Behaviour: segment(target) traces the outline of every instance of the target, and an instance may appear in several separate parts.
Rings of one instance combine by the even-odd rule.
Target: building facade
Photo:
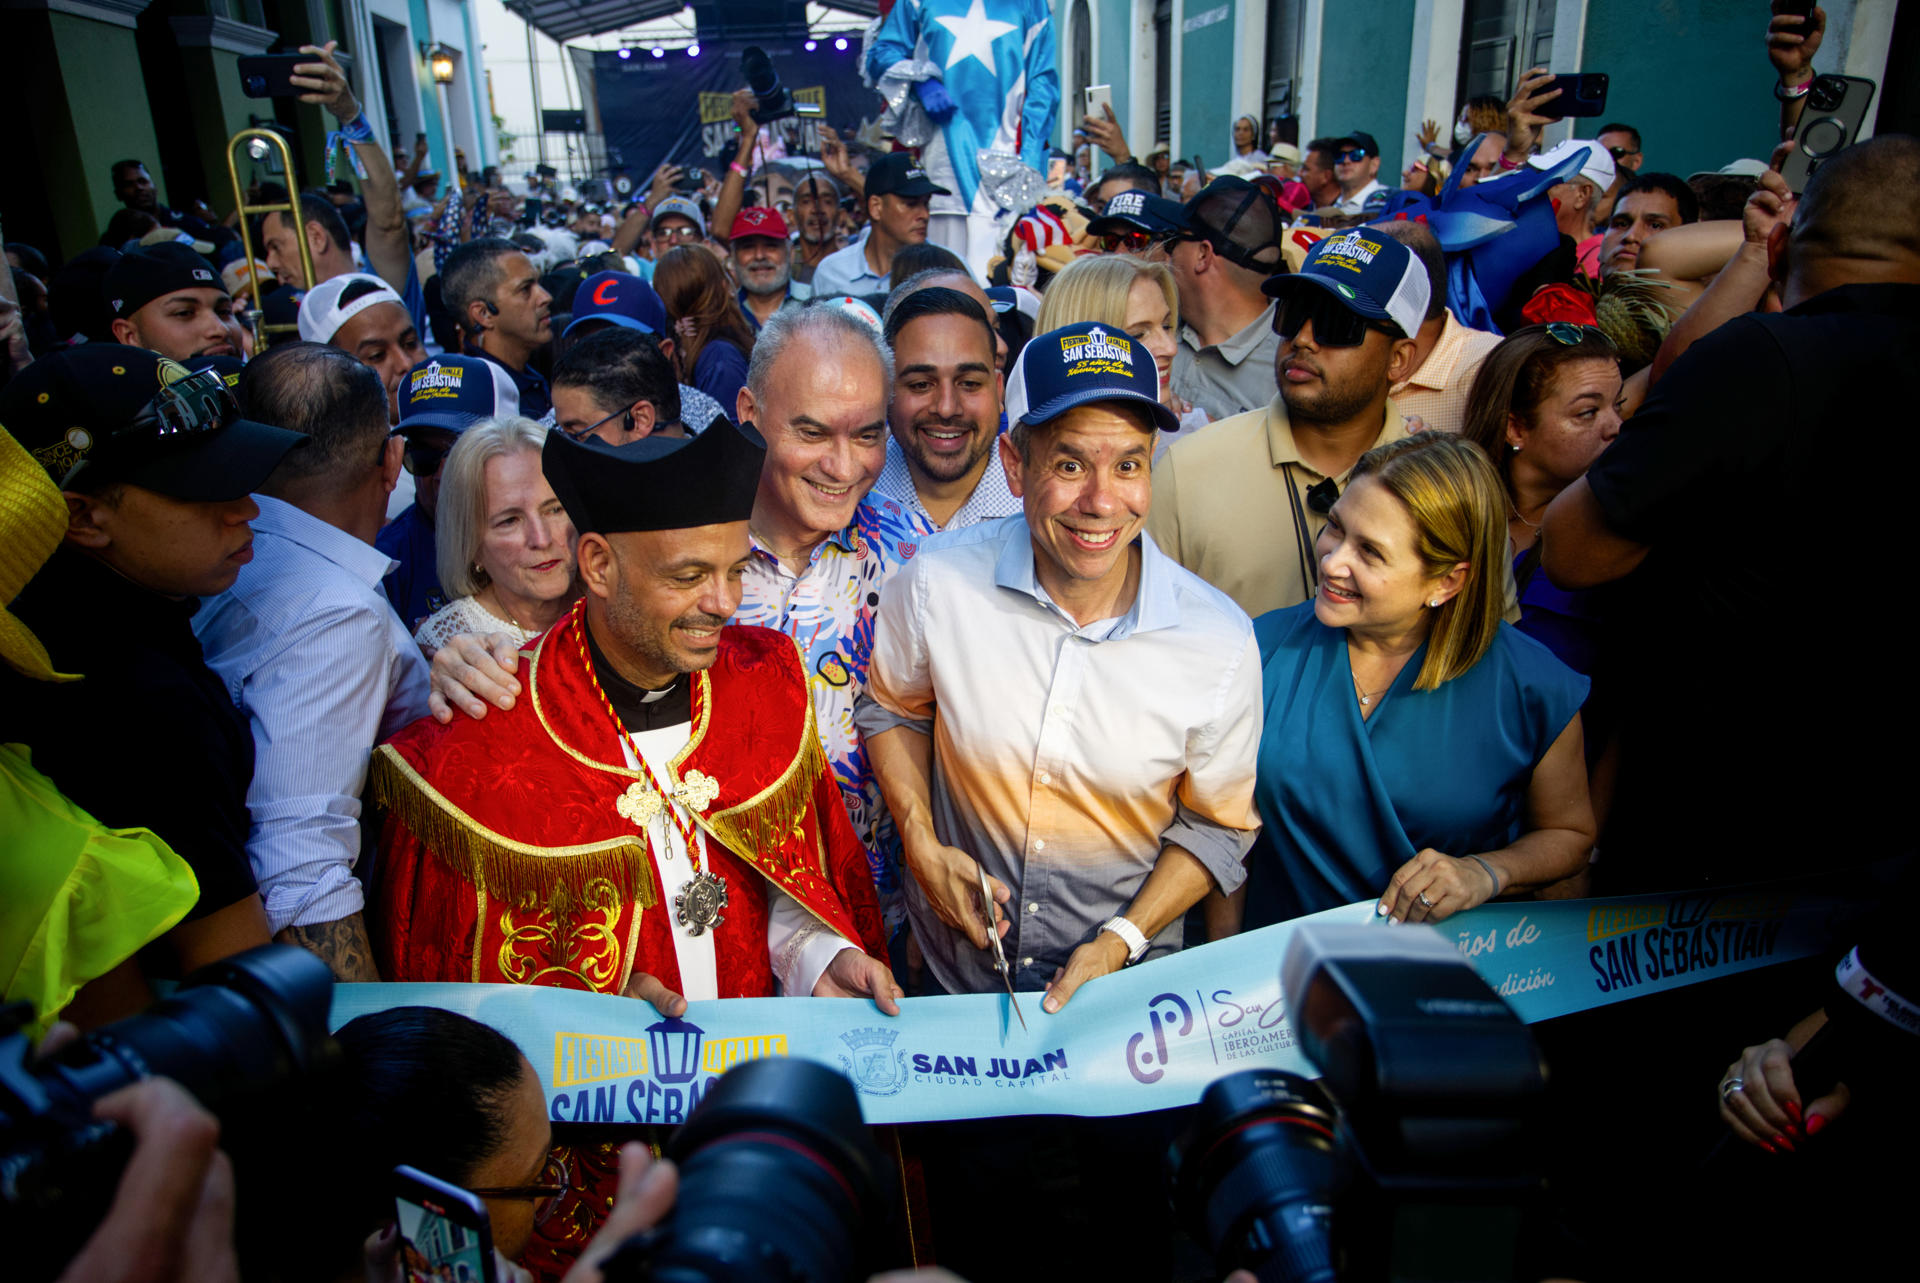
[[[1382,180],[1388,182],[1416,153],[1415,135],[1424,119],[1437,121],[1445,135],[1466,98],[1485,92],[1506,98],[1519,74],[1538,64],[1563,72],[1606,72],[1611,78],[1607,117],[1554,125],[1547,139],[1591,134],[1610,119],[1631,123],[1643,132],[1647,166],[1684,174],[1718,167],[1737,157],[1767,158],[1777,130],[1773,72],[1764,49],[1767,5],[1731,0],[1374,0],[1054,0],[1063,99],[1060,144],[1065,147],[1087,84],[1111,85],[1115,113],[1137,154],[1166,141],[1175,155],[1218,165],[1230,155],[1232,121],[1241,114],[1282,121],[1297,141],[1364,129],[1382,144]],[[1881,85],[1875,103],[1880,131],[1920,129],[1920,4],[1912,0],[1823,0],[1830,24],[1815,68],[1873,79]]]
[[[417,132],[427,134],[432,168],[449,176],[456,146],[474,170],[496,161],[497,145],[473,0],[0,0],[0,26],[16,72],[0,81],[0,106],[13,126],[11,177],[0,189],[0,217],[7,239],[30,242],[61,260],[95,243],[120,202],[114,196],[109,167],[122,158],[145,161],[164,204],[183,209],[200,197],[221,217],[235,205],[227,168],[227,140],[248,125],[276,125],[289,137],[301,186],[325,182],[324,142],[334,122],[319,109],[292,98],[249,98],[243,94],[237,64],[241,57],[337,40],[342,62],[376,136],[409,149]],[[431,53],[450,59],[454,78],[443,86],[433,77]],[[240,180],[283,176],[243,157]],[[336,177],[352,177],[345,158],[336,157]]]

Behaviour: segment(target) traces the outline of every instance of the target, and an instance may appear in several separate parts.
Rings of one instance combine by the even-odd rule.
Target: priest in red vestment
[[[543,984],[644,998],[670,1018],[695,999],[783,994],[872,998],[891,1015],[900,991],[885,963],[884,937],[869,868],[819,744],[805,675],[795,643],[779,631],[724,624],[738,606],[763,446],[723,420],[694,439],[651,437],[619,447],[550,432],[542,467],[578,531],[583,600],[529,647],[525,699],[482,720],[418,721],[375,751],[369,793],[385,817],[373,902],[376,961],[386,980]],[[525,1265],[556,1276],[590,1236],[605,1203],[590,1196],[617,1165],[608,1154],[573,1149],[569,1194],[541,1221]]]

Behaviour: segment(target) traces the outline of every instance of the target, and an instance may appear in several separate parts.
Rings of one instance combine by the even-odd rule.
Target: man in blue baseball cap
[[[1094,219],[1086,226],[1088,235],[1103,239],[1105,251],[1145,254],[1149,248],[1189,229],[1183,204],[1145,191],[1129,190],[1110,196],[1100,217]]]
[[[1251,800],[1260,714],[1260,661],[1249,618],[1227,598],[1163,554],[1143,529],[1152,501],[1155,434],[1178,426],[1159,399],[1155,358],[1125,332],[1083,323],[1038,335],[1023,350],[1009,375],[1000,462],[1023,512],[943,536],[908,562],[882,593],[868,684],[856,718],[903,843],[908,914],[936,993],[1044,992],[1040,1012],[1058,1013],[1082,984],[1182,947],[1184,913],[1212,890],[1230,894],[1245,880],[1241,861],[1259,825]],[[934,1223],[965,1225],[983,1161],[1033,1171],[1093,1143],[1114,1156],[1116,1173],[1164,1152],[1166,1138],[1150,1120],[1025,1119],[982,1142],[976,1121],[940,1149]],[[1107,1180],[1072,1179],[1067,1219],[1094,1227],[1083,1241],[1164,1242],[1165,1207]],[[965,1243],[935,1243],[943,1261],[967,1259]]]
[[[459,434],[484,419],[517,415],[522,412],[513,375],[501,365],[478,356],[442,355],[417,364],[402,377],[398,392],[400,420],[396,431],[404,437],[403,467],[413,482],[415,500],[380,530],[374,545],[398,564],[383,578],[387,595],[409,631],[446,603],[435,562],[434,522],[442,465]]]
[[[1335,233],[1312,246],[1299,272],[1269,277],[1262,290],[1276,301],[1272,325],[1278,341],[1273,363],[1279,390],[1268,405],[1223,420],[1169,450],[1155,469],[1160,498],[1148,527],[1170,556],[1218,587],[1254,616],[1301,603],[1318,587],[1314,541],[1353,466],[1363,452],[1407,433],[1406,419],[1389,398],[1389,387],[1408,378],[1419,365],[1417,336],[1427,308],[1431,287],[1426,269],[1407,246],[1370,226]]]
[[[590,335],[617,327],[648,336],[671,366],[675,345],[669,331],[665,306],[649,282],[631,273],[605,270],[582,281],[574,297],[572,319],[563,333],[559,352],[562,357],[569,346]],[[679,383],[680,405],[678,420],[695,435],[728,412],[717,400],[696,388]],[[605,387],[574,383],[575,393],[564,395],[557,386],[552,393],[558,419],[576,418],[589,407],[579,394],[584,391],[595,406],[605,404],[614,412],[609,398],[620,393],[617,379]]]

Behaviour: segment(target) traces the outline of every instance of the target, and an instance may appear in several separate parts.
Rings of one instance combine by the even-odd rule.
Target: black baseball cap
[[[103,293],[114,319],[127,318],[155,299],[186,289],[212,289],[224,294],[228,293],[219,274],[213,270],[207,260],[183,243],[172,241],[149,246],[144,245],[126,253],[107,272],[102,283]]]
[[[1354,131],[1343,135],[1336,141],[1340,143],[1350,144],[1363,150],[1367,156],[1376,158],[1380,156],[1379,145],[1372,134],[1362,131]]]
[[[1187,203],[1183,212],[1188,233],[1207,241],[1218,255],[1242,267],[1268,275],[1284,270],[1280,243],[1284,222],[1277,203],[1265,187],[1234,175],[1217,176]]]
[[[0,420],[62,489],[84,476],[88,483],[124,482],[189,502],[224,502],[244,496],[262,485],[289,451],[307,443],[307,436],[245,419],[219,370],[194,371],[144,348],[90,342],[43,357],[19,372],[0,392]]]
[[[879,157],[872,162],[865,179],[864,191],[867,196],[890,194],[904,196],[945,195],[952,194],[949,189],[934,184],[920,164],[909,152],[895,152]]]
[[[1089,223],[1086,230],[1089,235],[1102,236],[1139,232],[1158,237],[1188,229],[1184,207],[1181,203],[1135,189],[1118,193],[1107,201],[1103,212]]]

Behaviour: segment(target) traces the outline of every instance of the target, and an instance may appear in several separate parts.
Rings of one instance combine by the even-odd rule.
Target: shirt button
[[[1051,781],[1050,773],[1044,771],[1039,774],[1039,783],[1043,785],[1049,785]]]
[[[1021,958],[1021,963],[1022,967],[1031,967],[1034,961],[1031,956]]]
[[[1044,839],[1035,839],[1034,844],[1033,843],[1035,851],[1044,851],[1046,844]]]
[[[1027,911],[1031,914],[1037,914],[1040,910],[1040,905],[1036,902],[1030,902],[1027,906]]]

